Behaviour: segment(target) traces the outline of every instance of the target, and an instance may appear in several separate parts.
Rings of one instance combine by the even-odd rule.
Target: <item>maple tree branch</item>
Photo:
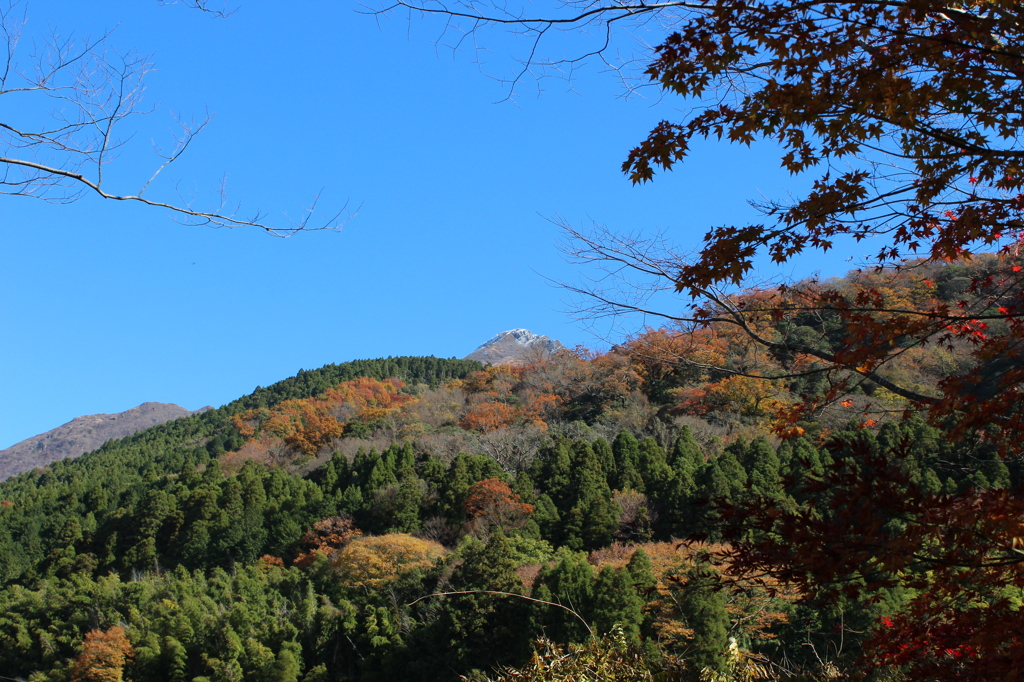
[[[226,18],[234,14],[238,9],[227,10],[227,3],[223,2],[222,9],[216,9],[211,6],[210,0],[156,0],[160,5],[173,5],[182,4],[186,7],[200,11],[211,15],[217,18]]]
[[[634,272],[672,283],[663,287],[649,286],[645,289],[634,283],[630,283],[631,292],[641,300],[633,302],[612,296],[595,287],[585,287],[559,283],[564,288],[597,303],[597,307],[587,308],[588,314],[610,315],[614,316],[626,313],[638,313],[678,323],[706,326],[715,323],[729,324],[739,329],[758,345],[779,351],[800,353],[814,357],[852,372],[904,398],[923,405],[938,404],[939,399],[901,386],[879,374],[874,370],[844,362],[834,353],[796,342],[771,340],[759,333],[748,323],[746,316],[762,314],[766,311],[755,309],[742,311],[729,304],[725,296],[712,288],[689,288],[691,295],[701,297],[715,304],[720,312],[710,316],[693,315],[687,316],[676,315],[656,310],[640,303],[655,292],[676,288],[679,257],[666,248],[661,240],[643,240],[615,235],[601,228],[596,236],[589,236],[570,226],[562,224],[569,242],[563,245],[563,251],[578,263],[612,263],[615,269],[610,274],[617,274],[623,268],[628,272]],[[885,312],[875,309],[868,309],[873,313]],[[782,376],[761,378],[786,378]]]

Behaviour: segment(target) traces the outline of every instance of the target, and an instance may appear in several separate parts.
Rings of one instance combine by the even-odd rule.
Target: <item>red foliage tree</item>
[[[528,517],[534,510],[532,505],[520,502],[520,496],[512,492],[508,485],[495,478],[488,478],[473,484],[468,492],[463,505],[470,524],[486,532],[494,528],[508,529],[521,527]]]
[[[338,516],[333,516],[314,523],[312,530],[306,532],[301,539],[301,544],[306,548],[293,562],[298,568],[304,568],[314,563],[318,556],[324,556],[329,558],[355,538],[363,535],[361,531],[354,526],[350,519]]]

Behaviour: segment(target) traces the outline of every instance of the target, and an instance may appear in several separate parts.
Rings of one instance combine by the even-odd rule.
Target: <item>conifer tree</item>
[[[587,443],[581,441],[574,448],[573,468],[570,477],[570,489],[573,495],[568,501],[571,506],[562,516],[564,544],[571,549],[596,549],[609,544],[618,525],[619,509],[612,500],[611,491],[596,456]]]
[[[622,490],[632,489],[641,492],[645,492],[643,479],[639,471],[640,461],[640,449],[639,444],[633,435],[623,429],[617,436],[612,445],[616,466],[616,471],[614,477],[610,477],[610,483],[615,489]]]
[[[570,478],[573,465],[573,455],[571,451],[571,444],[568,440],[560,439],[551,447],[544,451],[535,463],[536,473],[533,477],[560,511],[569,509],[568,502],[573,496],[572,484]]]
[[[674,471],[670,467],[664,450],[653,437],[647,437],[640,443],[639,454],[639,471],[644,484],[644,490],[649,497],[660,502],[666,498],[671,488]]]
[[[580,618],[590,623],[593,613],[593,605],[595,576],[592,566],[587,562],[585,553],[560,550],[557,564],[541,570],[536,579],[534,596],[538,599],[559,604],[573,611],[576,615],[568,611],[545,604],[535,604],[534,609],[536,622],[551,640],[561,643],[585,641],[591,634]]]
[[[423,494],[420,481],[410,467],[398,485],[393,507],[389,511],[391,527],[386,531],[390,533],[415,533],[421,528],[420,510]]]
[[[698,495],[706,502],[700,513],[696,525],[699,531],[707,534],[712,539],[720,539],[721,533],[717,526],[720,516],[714,507],[716,503],[735,504],[741,499],[745,492],[748,479],[747,473],[734,453],[736,448],[730,446],[718,457],[710,462],[702,473],[698,482]]]
[[[601,569],[594,586],[593,603],[591,611],[593,626],[598,634],[610,633],[617,625],[627,637],[636,638],[640,636],[640,627],[643,621],[643,607],[645,602],[638,594],[633,583],[631,574],[626,567],[617,568],[607,565]]]
[[[633,554],[626,566],[630,581],[636,591],[643,596],[649,596],[657,586],[657,580],[654,575],[653,566],[649,556],[643,549],[638,548]]]
[[[774,450],[764,436],[759,436],[746,447],[742,464],[747,472],[751,496],[769,498],[778,498],[783,492],[782,480],[780,474],[780,461]]]
[[[704,455],[689,426],[683,425],[670,453],[668,459],[669,464],[677,474],[688,471],[692,477],[704,466]]]
[[[728,636],[730,621],[726,606],[726,595],[721,589],[719,576],[714,570],[703,564],[695,564],[686,574],[687,582],[680,592],[679,607],[683,623],[692,630],[694,634],[685,654],[685,658],[692,669],[699,671],[705,668],[720,671],[724,669],[725,661],[724,656],[728,643]]]
[[[483,592],[488,591],[518,595],[524,592],[522,582],[515,571],[517,567],[506,536],[500,530],[493,533],[486,544],[476,541],[465,546],[463,563],[454,570],[451,581],[454,588],[470,593],[442,597],[436,620],[431,625],[430,630],[419,633],[421,641],[411,644],[416,662],[410,665],[422,679],[452,679],[452,673],[463,674],[475,669],[486,670],[501,664],[519,664],[527,659],[532,632],[529,623],[530,608],[526,601],[516,597]]]
[[[607,442],[604,438],[598,437],[591,445],[594,452],[597,457],[606,476],[610,480],[615,476],[617,470],[615,456],[611,446]]]

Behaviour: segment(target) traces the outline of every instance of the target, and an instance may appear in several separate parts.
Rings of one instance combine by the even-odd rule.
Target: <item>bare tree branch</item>
[[[693,328],[725,323],[740,330],[753,342],[764,348],[785,352],[809,355],[858,375],[902,397],[923,405],[935,405],[939,399],[902,386],[879,374],[876,369],[844,362],[836,353],[785,338],[768,338],[751,324],[751,318],[772,313],[774,308],[741,309],[733,305],[727,293],[715,288],[690,289],[691,295],[712,304],[712,314],[692,309],[690,314],[668,313],[646,304],[655,293],[677,291],[678,275],[687,258],[678,253],[660,237],[648,238],[620,235],[599,227],[596,234],[587,234],[563,222],[562,227],[569,240],[562,245],[563,252],[576,264],[597,266],[602,275],[580,285],[558,284],[583,298],[579,312],[587,317],[640,314]],[[716,367],[725,373],[768,379],[790,378],[804,373],[762,376],[740,371]],[[821,306],[810,308],[784,308],[787,314],[808,310],[823,311]],[[902,309],[869,309],[873,313],[902,313]],[[938,328],[944,328],[951,318],[936,316]],[[965,320],[976,316],[957,316]]]
[[[210,0],[156,0],[160,5],[174,5],[181,4],[186,7],[207,13],[217,18],[227,18],[236,12],[238,8],[229,10],[227,2],[222,3],[220,9],[212,8]]]
[[[137,192],[109,188],[107,168],[132,139],[133,131],[125,129],[127,120],[154,111],[143,106],[144,80],[153,67],[151,60],[135,51],[119,52],[109,44],[110,31],[96,39],[65,37],[53,32],[41,38],[31,52],[23,56],[19,48],[27,22],[26,6],[14,0],[0,5],[0,95],[6,103],[0,124],[0,194],[29,197],[60,204],[75,202],[88,194],[115,201],[133,202],[167,210],[181,223],[219,227],[254,227],[281,238],[301,231],[336,230],[355,214],[345,205],[338,210],[319,212],[319,191],[297,220],[286,219],[283,224],[272,224],[260,209],[242,215],[239,206],[229,206],[224,181],[216,192],[218,198],[213,206],[198,206],[195,197],[185,197],[179,192],[176,200],[144,197],[167,168],[177,162],[214,117],[209,113],[199,120],[173,116],[179,130],[170,149],[164,152],[155,142],[153,148],[158,161],[153,172],[139,183]],[[209,0],[186,0],[181,4],[222,18],[232,12],[213,7]]]

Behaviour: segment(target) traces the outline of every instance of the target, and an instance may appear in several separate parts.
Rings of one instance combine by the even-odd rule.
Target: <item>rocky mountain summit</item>
[[[525,329],[513,329],[500,333],[481,345],[463,359],[475,360],[483,363],[496,365],[505,364],[521,364],[548,357],[562,348],[562,344],[543,335],[537,335]]]
[[[77,417],[70,422],[51,430],[24,440],[0,452],[0,481],[23,472],[67,458],[73,458],[97,449],[110,439],[124,438],[144,429],[182,417],[212,409],[208,406],[195,411],[191,411],[177,405],[157,402],[147,402],[134,408],[115,414],[96,414]]]

